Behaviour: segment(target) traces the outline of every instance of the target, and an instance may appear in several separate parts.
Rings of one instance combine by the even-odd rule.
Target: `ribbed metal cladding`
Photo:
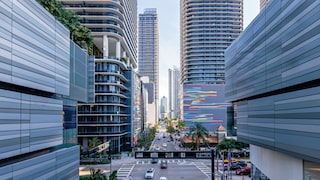
[[[239,140],[265,148],[284,153],[297,158],[320,163],[320,147],[319,143],[320,135],[320,123],[319,119],[320,113],[320,67],[320,18],[319,11],[320,1],[298,0],[289,1],[283,0],[281,1],[271,1],[261,12],[234,43],[225,51],[226,57],[226,99],[236,105],[236,115],[238,130],[237,134]]]
[[[183,84],[224,84],[225,79],[224,76],[224,51],[239,35],[243,29],[243,0],[181,0],[181,13],[181,35],[181,79]]]

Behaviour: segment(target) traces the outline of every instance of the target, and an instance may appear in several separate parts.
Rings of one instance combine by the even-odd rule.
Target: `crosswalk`
[[[126,179],[131,173],[135,166],[135,164],[124,164],[118,169],[117,174],[117,178],[118,176],[121,180],[121,178],[125,178]]]
[[[211,169],[212,168],[210,168],[205,164],[202,162],[193,162],[194,165],[204,174],[209,177],[211,177],[211,172],[212,174]]]

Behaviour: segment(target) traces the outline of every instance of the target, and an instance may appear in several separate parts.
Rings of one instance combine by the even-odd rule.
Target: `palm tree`
[[[195,122],[195,126],[191,127],[190,130],[190,134],[192,138],[192,143],[195,144],[196,149],[199,150],[200,142],[201,139],[203,143],[206,143],[207,142],[206,137],[208,137],[209,134],[207,129],[198,122]]]

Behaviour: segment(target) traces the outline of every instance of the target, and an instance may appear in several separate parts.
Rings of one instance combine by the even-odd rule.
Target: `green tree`
[[[90,168],[90,173],[89,180],[107,180],[107,178],[102,172],[100,169],[97,169],[97,170],[93,168]]]
[[[178,120],[178,124],[177,127],[180,132],[185,128],[186,124],[186,122],[182,120]]]
[[[245,147],[249,147],[249,144],[244,143],[236,140],[234,139],[224,139],[224,140],[220,142],[217,146],[217,147],[219,151],[221,150],[225,150],[229,148],[231,148],[240,149]]]
[[[169,125],[166,126],[166,131],[171,134],[175,132],[175,130],[173,126]]]
[[[195,122],[194,126],[190,128],[190,134],[192,138],[192,143],[195,144],[195,147],[198,151],[199,149],[201,139],[203,143],[207,143],[206,137],[207,138],[209,134],[207,129],[198,122]]]
[[[90,139],[89,138],[89,143],[88,148],[90,149],[95,147],[103,143],[101,141],[98,137],[94,137]]]

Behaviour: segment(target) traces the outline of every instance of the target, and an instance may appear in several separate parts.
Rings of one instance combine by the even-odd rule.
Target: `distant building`
[[[183,120],[187,121],[187,126],[192,125],[194,121],[198,121],[211,131],[214,131],[222,122],[226,128],[227,120],[227,105],[224,100],[225,66],[224,52],[232,42],[239,36],[243,29],[243,0],[226,0],[222,1],[212,0],[201,1],[197,0],[180,0],[180,36],[181,42],[180,47],[181,51],[181,82],[183,90]]]
[[[157,123],[158,117],[156,116],[156,112],[154,94],[155,88],[153,83],[149,81],[149,77],[147,76],[145,76],[140,78],[142,85],[143,90],[142,94],[144,109],[144,130],[149,126],[153,126]]]
[[[164,120],[167,116],[168,110],[168,102],[166,97],[164,95],[161,99],[160,104],[160,119]]]
[[[159,99],[159,42],[158,21],[157,8],[146,8],[142,14],[139,14],[138,39],[138,59],[139,63],[138,71],[142,78],[144,76],[149,76],[149,81],[154,84],[154,91],[153,93],[155,101],[155,107],[156,117],[159,117],[158,113],[159,109],[158,103]]]
[[[175,66],[173,68],[168,70],[169,76],[168,75],[169,81],[168,79],[169,85],[169,91],[168,89],[169,95],[169,118],[174,119],[181,119],[180,106],[181,93],[180,95],[181,90],[180,79],[180,73],[179,69]]]
[[[250,144],[250,155],[252,179],[264,179],[281,180],[285,179],[300,180],[319,179],[320,175],[320,115],[320,59],[320,16],[319,11],[320,1],[301,0],[283,1],[272,0],[261,12],[239,37],[225,52],[226,60],[226,100],[233,103],[236,122],[238,140]]]

